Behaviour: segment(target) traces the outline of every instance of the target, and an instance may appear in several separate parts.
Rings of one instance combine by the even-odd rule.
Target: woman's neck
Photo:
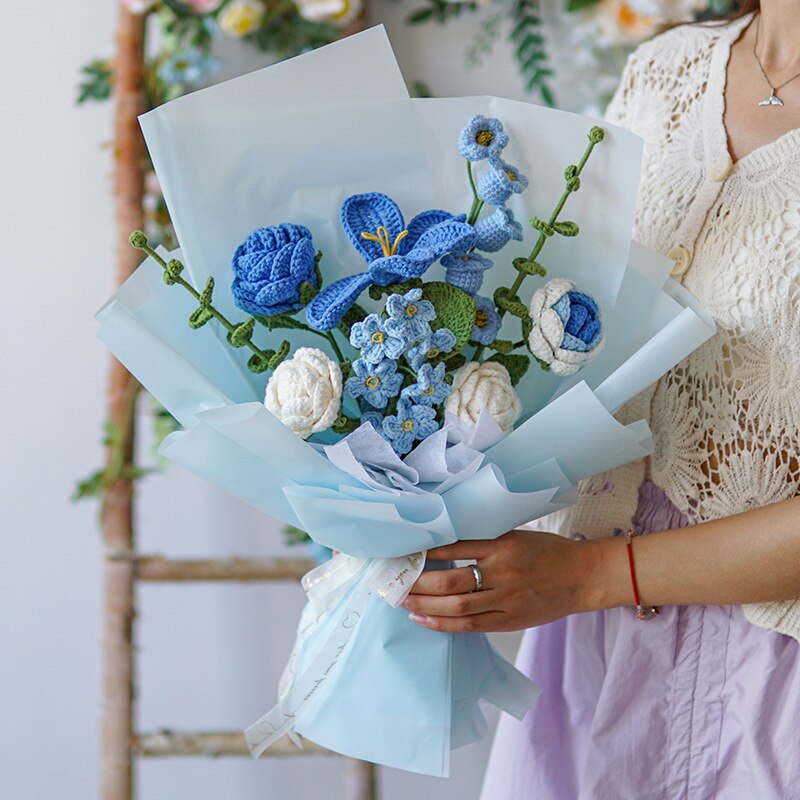
[[[758,55],[765,68],[779,74],[793,70],[800,71],[800,1],[796,0],[762,0],[760,19],[755,21],[759,24]]]

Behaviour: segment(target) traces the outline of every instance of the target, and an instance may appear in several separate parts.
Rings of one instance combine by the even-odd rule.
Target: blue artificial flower
[[[306,319],[311,326],[319,330],[329,330],[337,325],[362,292],[371,285],[386,286],[419,277],[434,263],[448,252],[469,250],[475,245],[476,237],[474,229],[466,223],[464,215],[456,217],[446,211],[430,210],[417,215],[406,227],[401,211],[391,198],[381,193],[370,193],[351,196],[344,201],[341,213],[342,224],[351,241],[368,265],[366,272],[348,276],[332,283],[316,296],[306,309]]]
[[[440,260],[445,269],[445,281],[461,289],[471,296],[475,295],[482,285],[483,279],[483,272],[493,266],[493,262],[489,259],[474,252],[449,253]]]
[[[195,85],[201,84],[211,77],[220,67],[220,60],[210,56],[195,48],[189,48],[173,55],[161,64],[158,71],[158,75],[163,82],[168,84]]]
[[[437,405],[443,402],[451,391],[451,387],[445,380],[446,366],[443,361],[435,366],[429,363],[424,363],[419,369],[416,383],[404,388],[401,393],[401,398],[409,400],[420,405]]]
[[[459,149],[462,156],[469,161],[492,160],[499,158],[501,151],[508,145],[509,137],[505,132],[501,120],[494,118],[488,118],[481,115],[475,115],[470,119],[460,135],[459,142]]]
[[[384,414],[375,409],[369,408],[369,410],[362,412],[361,419],[362,423],[369,422],[382,436],[383,434],[382,423],[383,425]]]
[[[527,189],[529,182],[527,178],[519,172],[517,168],[499,158],[489,164],[489,169],[480,176],[478,183],[478,194],[481,199],[493,206],[503,206],[512,194],[518,194]]]
[[[317,288],[318,282],[315,266],[315,252],[310,231],[302,225],[285,223],[280,225],[255,230],[237,249],[233,257],[232,266],[235,276],[231,289],[236,305],[250,314],[268,316],[294,311],[300,308],[300,285],[307,281]]]
[[[412,448],[414,441],[423,439],[429,436],[439,429],[439,424],[436,420],[436,410],[430,406],[413,404],[406,400],[401,398],[397,407],[397,413],[386,417],[383,422],[383,432],[395,451],[399,455],[407,454]]]
[[[395,360],[385,359],[377,364],[373,364],[360,357],[351,365],[356,374],[345,382],[344,391],[353,398],[363,397],[371,406],[377,409],[381,409],[387,406],[389,399],[398,395],[402,384],[402,375],[397,372],[397,366]]]
[[[484,345],[489,345],[494,341],[501,326],[501,319],[496,309],[493,301],[489,298],[481,296],[475,296],[476,310],[475,324],[471,336],[472,340]]]
[[[498,207],[493,214],[477,222],[474,227],[477,238],[477,249],[487,252],[496,252],[503,248],[510,240],[522,241],[523,237],[521,224],[514,219],[513,211],[504,207]]]
[[[599,308],[595,300],[589,295],[577,290],[571,290],[562,296],[551,308],[557,313],[564,326],[564,336],[561,344],[561,348],[581,352],[587,352],[593,348],[601,333],[602,324],[600,318]]]
[[[444,353],[449,353],[455,345],[456,337],[449,328],[440,328],[419,341],[417,345],[408,351],[407,357],[413,369],[418,370],[426,362],[435,359]]]
[[[388,317],[384,324],[387,331],[394,336],[401,337],[408,342],[413,342],[429,336],[431,332],[430,323],[436,318],[436,312],[433,304],[429,301],[421,299],[424,292],[419,288],[409,290],[405,295],[394,294],[389,297],[386,304],[386,310]]]
[[[402,355],[408,344],[407,339],[387,330],[381,317],[376,314],[370,314],[362,321],[352,325],[350,337],[350,342],[353,346],[361,351],[361,356],[370,363],[377,363],[386,358],[396,361]]]

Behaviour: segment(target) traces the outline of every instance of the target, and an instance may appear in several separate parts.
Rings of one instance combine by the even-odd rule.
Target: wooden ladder
[[[134,644],[136,585],[140,582],[234,581],[240,582],[297,580],[314,565],[309,559],[252,559],[178,560],[137,554],[135,547],[134,502],[134,452],[136,405],[140,385],[118,361],[111,359],[108,384],[108,425],[118,433],[106,452],[109,484],[105,488],[101,511],[101,526],[105,552],[104,571],[103,679],[101,800],[134,800],[134,761],[139,757],[194,756],[249,756],[243,732],[179,732],[167,730],[139,734],[134,727],[136,669]],[[145,150],[137,118],[145,109],[143,80],[144,16],[133,14],[120,2],[114,82],[114,192],[117,238],[117,285],[121,285],[139,265],[139,256],[127,242],[130,231],[144,228],[143,210]],[[347,800],[376,800],[376,771],[373,764],[345,759],[345,787]],[[336,755],[309,742],[303,751],[284,738],[267,751],[269,756]]]

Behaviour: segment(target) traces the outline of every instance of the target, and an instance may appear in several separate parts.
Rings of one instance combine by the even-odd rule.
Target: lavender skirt
[[[504,714],[496,736],[481,800],[800,800],[800,641],[753,625],[746,620],[740,606],[665,607],[650,621],[638,621],[631,607],[575,615],[526,631],[516,665],[544,690],[537,703],[520,723]],[[635,527],[643,533],[685,526],[687,522],[657,486],[647,482],[641,486]]]

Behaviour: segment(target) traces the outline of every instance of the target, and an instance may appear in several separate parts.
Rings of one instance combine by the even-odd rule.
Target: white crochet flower
[[[557,375],[566,376],[574,374],[587,362],[595,357],[604,346],[600,313],[593,299],[576,290],[575,284],[567,279],[557,278],[550,281],[534,293],[530,307],[530,314],[533,325],[528,341],[531,352]],[[575,336],[564,330],[573,314],[581,313],[580,324]]]
[[[224,7],[217,18],[220,28],[228,35],[238,38],[246,36],[254,32],[260,25],[266,10],[265,5],[259,0],[233,0]]]
[[[304,439],[314,433],[326,430],[333,424],[340,410],[342,393],[342,374],[339,365],[319,349],[304,347],[296,350],[293,357],[283,362],[276,368],[267,385],[264,403],[267,409],[292,431]]]
[[[327,23],[339,28],[345,28],[357,18],[363,9],[363,0],[297,0],[297,5],[300,16],[311,21]]]
[[[482,409],[486,408],[504,432],[509,432],[521,413],[521,402],[511,383],[509,374],[505,367],[496,362],[488,361],[483,363],[468,362],[455,373],[451,392],[445,403],[445,410],[456,416],[468,425],[475,425]]]

